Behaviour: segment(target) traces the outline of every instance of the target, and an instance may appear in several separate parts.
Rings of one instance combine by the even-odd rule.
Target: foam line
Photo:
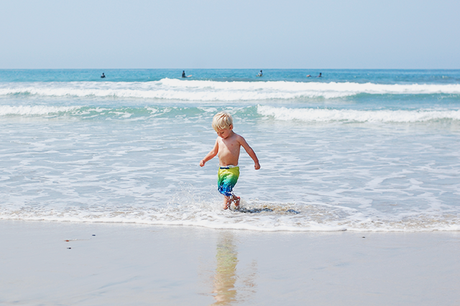
[[[451,94],[456,95],[460,94],[460,84],[390,84],[358,83],[346,82],[342,83],[332,82],[328,83],[310,82],[287,82],[283,81],[269,82],[227,82],[205,81],[187,81],[171,79],[163,79],[155,82],[44,82],[22,83],[5,83],[0,85],[0,96],[18,96],[72,97],[109,97],[155,99],[194,101],[234,101],[241,100],[245,101],[279,99],[318,98],[328,99],[352,96],[361,94],[384,95],[412,95]]]
[[[263,106],[258,105],[258,113],[263,116],[271,117],[277,120],[289,121],[296,120],[307,122],[385,122],[406,123],[436,121],[447,120],[460,120],[460,111],[452,110],[361,110],[339,109],[304,109],[279,107]]]

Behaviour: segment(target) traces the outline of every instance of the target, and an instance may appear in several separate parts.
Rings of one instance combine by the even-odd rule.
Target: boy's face
[[[229,128],[224,129],[220,129],[216,131],[217,135],[222,138],[225,139],[229,137],[231,135],[233,127],[234,126],[230,125]]]

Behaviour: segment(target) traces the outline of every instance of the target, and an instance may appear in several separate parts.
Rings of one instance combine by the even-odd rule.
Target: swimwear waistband
[[[226,166],[220,166],[219,169],[229,169],[239,167],[237,166],[230,165]]]

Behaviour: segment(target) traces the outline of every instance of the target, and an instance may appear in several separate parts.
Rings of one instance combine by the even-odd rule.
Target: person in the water
[[[318,77],[322,77],[322,73],[320,72],[318,76]]]
[[[182,73],[182,78],[186,78],[186,75],[184,70]]]
[[[262,77],[263,75],[263,73],[261,69],[260,72],[258,74],[259,77]]]
[[[219,112],[213,117],[212,125],[218,136],[213,149],[200,161],[200,166],[203,167],[206,162],[218,155],[219,160],[218,181],[218,189],[220,193],[224,195],[224,209],[230,209],[231,203],[234,202],[236,210],[239,208],[240,198],[233,193],[233,189],[239,177],[239,169],[238,164],[240,152],[240,148],[243,147],[254,162],[254,167],[256,170],[260,169],[259,161],[255,153],[243,137],[233,132],[233,120],[231,115],[226,112]]]
[[[101,78],[105,78],[106,77],[104,73],[102,73]]]

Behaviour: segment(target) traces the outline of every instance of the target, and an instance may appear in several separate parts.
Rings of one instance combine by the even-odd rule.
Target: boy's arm
[[[214,147],[200,162],[200,166],[203,167],[207,161],[211,160],[213,158],[217,155],[218,151],[218,144],[217,139]]]
[[[246,141],[241,135],[239,138],[239,141],[240,143],[248,154],[253,160],[255,164],[254,166],[256,170],[260,169],[260,166],[259,161],[254,151],[249,145]]]

